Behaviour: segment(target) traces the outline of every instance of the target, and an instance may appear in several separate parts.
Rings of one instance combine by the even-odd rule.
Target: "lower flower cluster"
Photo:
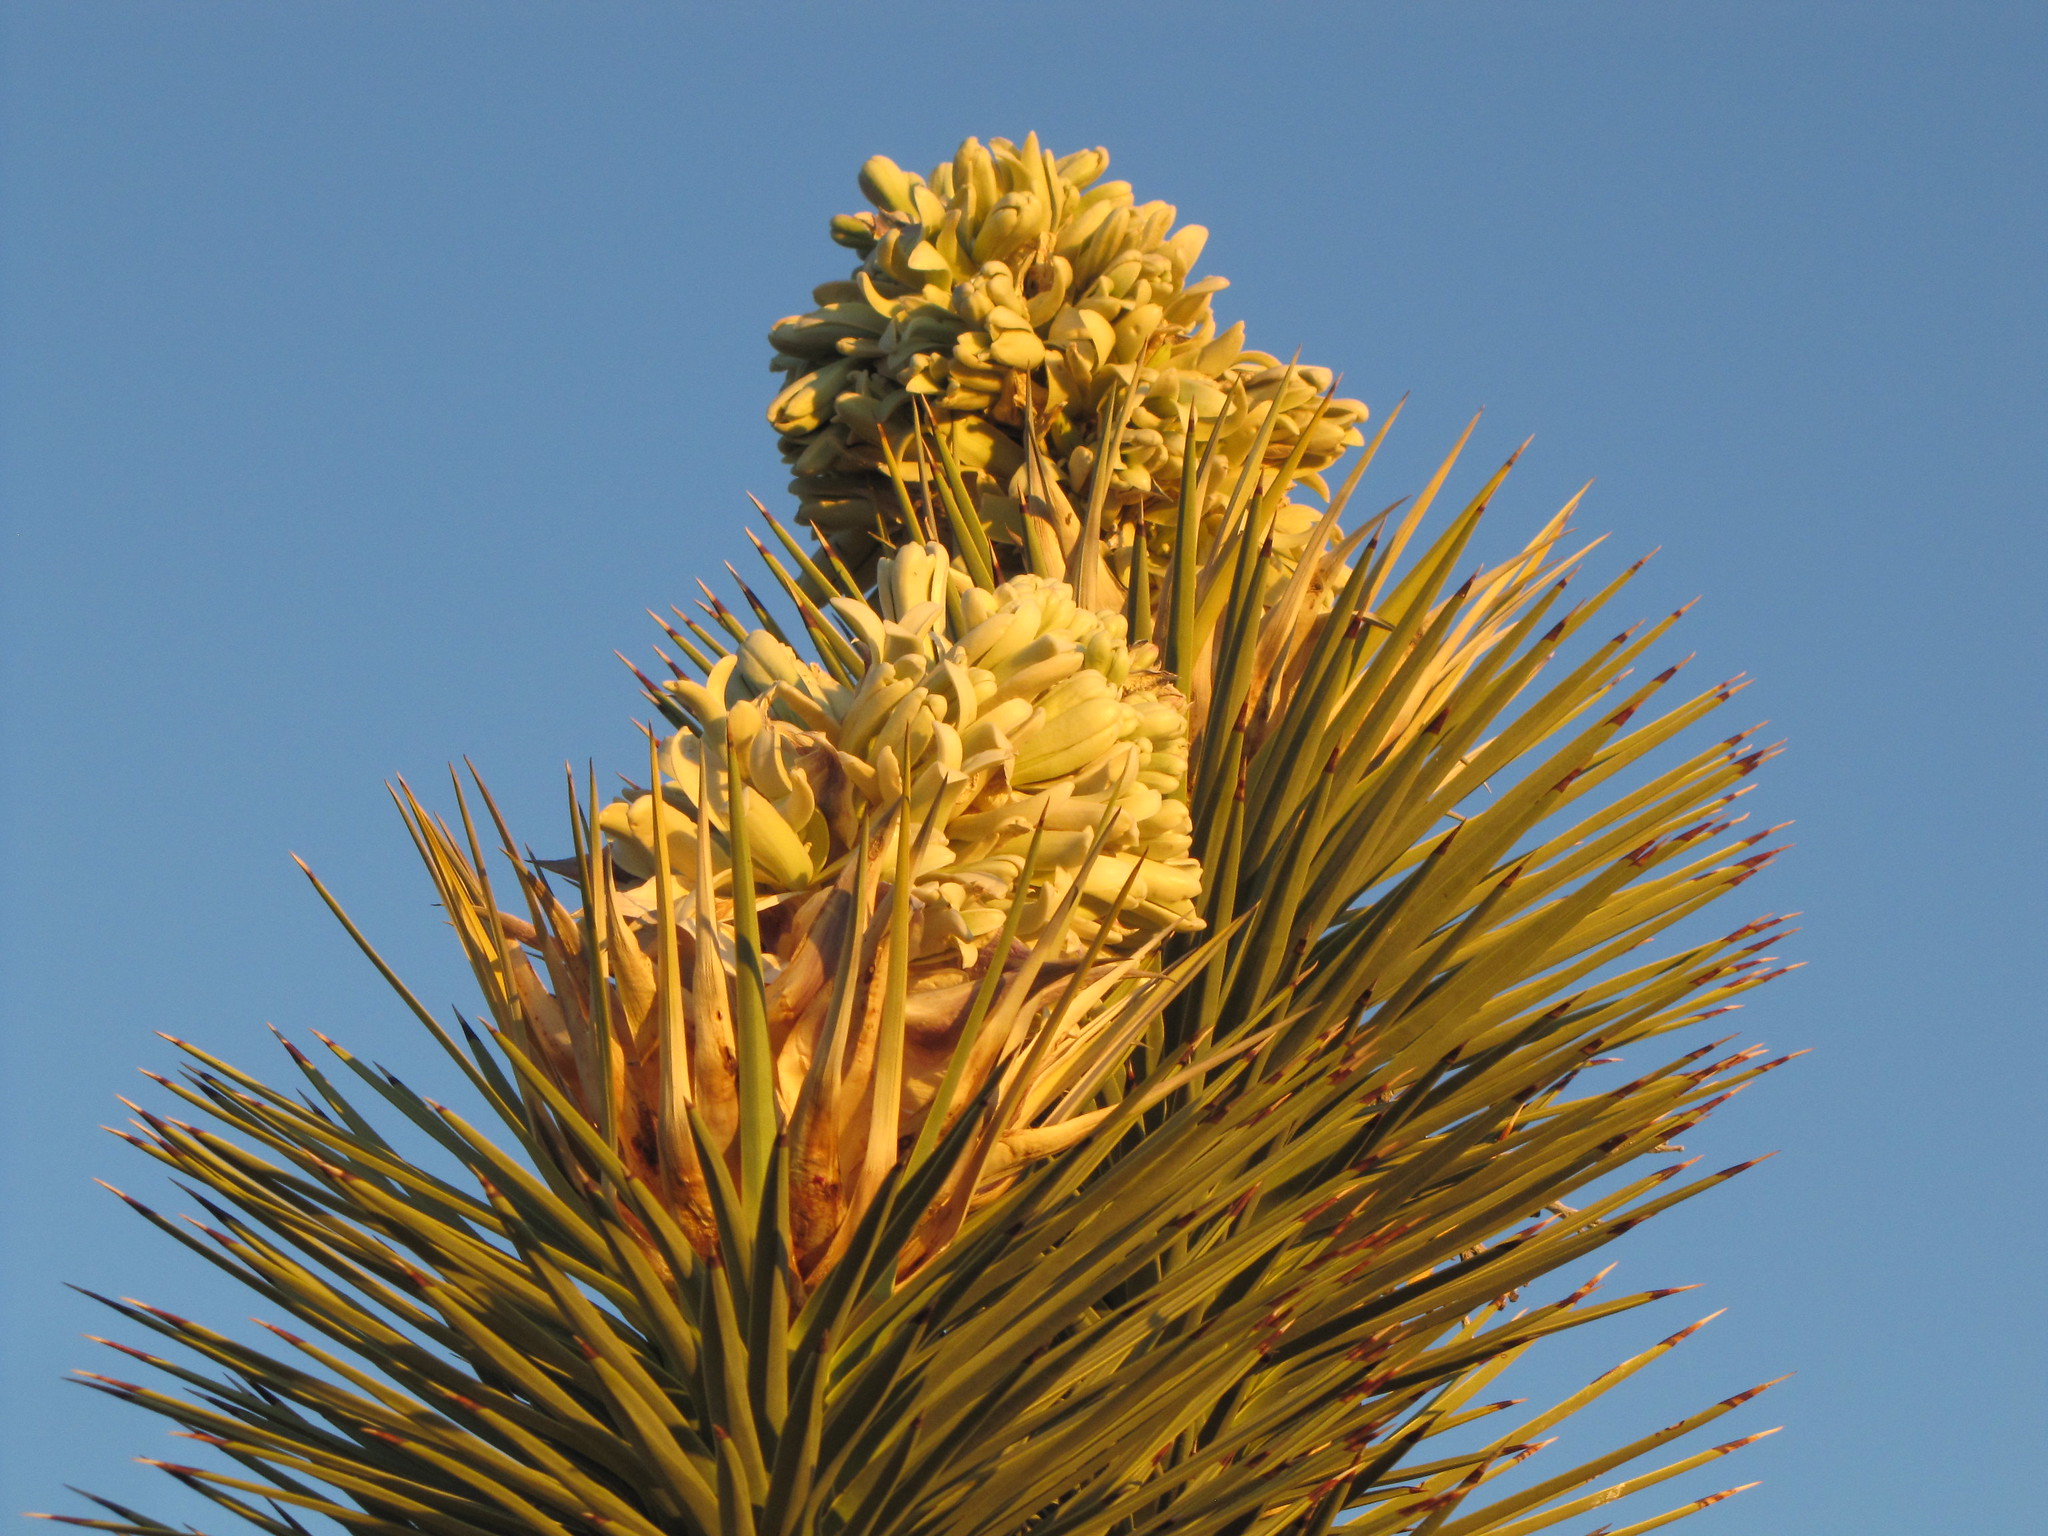
[[[864,670],[845,681],[760,629],[699,682],[666,685],[697,722],[664,743],[661,823],[670,871],[688,890],[706,869],[716,883],[730,880],[728,805],[740,804],[762,901],[789,902],[838,881],[858,844],[906,805],[915,836],[916,958],[969,966],[1018,904],[1017,937],[1034,939],[1079,882],[1077,905],[1062,942],[1078,954],[1108,926],[1104,949],[1127,948],[1168,929],[1194,929],[1201,871],[1189,854],[1187,706],[1148,644],[1128,644],[1121,615],[1079,608],[1065,583],[1024,575],[988,591],[972,584],[938,544],[907,545],[883,560],[873,605],[839,597],[832,606],[856,638]],[[628,903],[650,910],[656,865],[654,789],[618,800],[600,816]],[[740,795],[733,796],[727,763],[737,763]],[[711,839],[700,861],[700,827]]]

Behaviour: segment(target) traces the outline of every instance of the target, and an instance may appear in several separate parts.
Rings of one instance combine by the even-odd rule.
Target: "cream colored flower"
[[[1079,609],[1067,584],[1023,575],[989,592],[971,585],[938,544],[902,546],[882,561],[875,604],[833,600],[865,663],[859,678],[843,683],[765,631],[756,631],[703,682],[668,685],[699,724],[670,738],[662,752],[670,867],[687,886],[695,877],[698,804],[713,832],[712,869],[726,872],[727,742],[736,750],[756,885],[766,901],[795,899],[840,879],[863,834],[873,841],[905,804],[921,842],[916,864],[917,959],[969,967],[1019,902],[1019,938],[1034,939],[1077,881],[1082,889],[1063,947],[1078,955],[1122,901],[1105,947],[1128,948],[1165,929],[1192,927],[1201,871],[1189,854],[1186,702],[1155,667],[1154,647],[1127,644],[1122,616]],[[653,798],[644,792],[610,806],[599,819],[624,879],[650,880],[655,870]],[[1040,849],[1027,879],[1025,862],[1035,835]]]
[[[967,140],[953,159],[922,178],[879,156],[864,165],[859,182],[875,211],[835,218],[832,237],[864,258],[848,279],[816,288],[814,310],[779,321],[769,335],[787,382],[767,411],[792,470],[801,513],[860,572],[876,549],[877,518],[893,526],[897,513],[882,443],[903,444],[921,398],[998,533],[1022,544],[1018,515],[1028,438],[1040,440],[1070,501],[1086,502],[1107,422],[1123,393],[1136,391],[1105,497],[1111,562],[1125,581],[1131,543],[1143,535],[1155,576],[1164,569],[1190,417],[1218,438],[1202,510],[1206,543],[1220,534],[1220,510],[1270,417],[1261,464],[1278,467],[1301,445],[1297,478],[1328,496],[1319,474],[1360,439],[1364,403],[1340,397],[1321,404],[1334,378],[1322,367],[1284,368],[1274,355],[1246,349],[1242,323],[1219,330],[1210,302],[1226,279],[1191,276],[1208,234],[1200,225],[1173,228],[1177,210],[1162,202],[1136,203],[1128,183],[1101,181],[1109,156],[1100,148],[1055,158],[1032,135],[1023,142]],[[1315,514],[1290,506],[1273,530],[1281,555],[1306,535]],[[922,468],[906,454],[902,473],[915,480]]]

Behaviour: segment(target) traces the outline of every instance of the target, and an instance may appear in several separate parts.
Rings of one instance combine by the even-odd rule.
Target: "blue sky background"
[[[1681,1487],[1766,1480],[1688,1527],[1705,1533],[2018,1531],[2038,1522],[2043,1392],[2042,691],[2048,12],[2035,4],[1512,3],[1037,6],[532,4],[16,0],[0,9],[0,325],[4,325],[4,785],[0,785],[0,1509],[66,1507],[65,1481],[190,1515],[131,1455],[175,1453],[156,1424],[59,1381],[103,1323],[65,1279],[233,1321],[248,1307],[90,1185],[95,1175],[156,1192],[150,1167],[97,1129],[181,1033],[244,1063],[273,1061],[263,1024],[328,1030],[429,1085],[447,1081],[285,859],[307,855],[431,1000],[470,996],[381,785],[471,754],[535,842],[559,841],[562,762],[628,763],[636,698],[610,651],[645,646],[645,617],[742,552],[743,491],[779,499],[763,331],[848,263],[823,232],[870,152],[926,168],[971,132],[1113,148],[1116,172],[1214,231],[1205,261],[1259,346],[1335,366],[1377,412],[1412,394],[1375,479],[1384,500],[1410,488],[1476,408],[1487,409],[1463,483],[1536,434],[1496,513],[1495,550],[1595,475],[1584,519],[1622,560],[1660,545],[1630,616],[1707,595],[1682,631],[1707,673],[1756,672],[1747,710],[1792,743],[1759,796],[1802,846],[1748,898],[1805,913],[1801,970],[1738,1019],[1774,1046],[1815,1048],[1723,1114],[1695,1148],[1717,1163],[1780,1147],[1784,1156],[1620,1245],[1621,1281],[1706,1289],[1561,1345],[1526,1385],[1561,1390],[1713,1306],[1730,1315],[1571,1436],[1582,1454],[1786,1369],[1800,1374],[1725,1427],[1789,1430]]]

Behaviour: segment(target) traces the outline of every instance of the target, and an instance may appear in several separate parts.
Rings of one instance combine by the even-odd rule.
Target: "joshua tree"
[[[405,788],[399,804],[484,995],[484,1021],[437,1019],[330,905],[488,1108],[481,1126],[330,1043],[289,1094],[186,1045],[185,1118],[140,1110],[131,1141],[181,1174],[208,1214],[194,1231],[129,1202],[295,1322],[268,1352],[137,1302],[108,1304],[177,1348],[154,1387],[91,1376],[223,1454],[170,1475],[272,1536],[317,1515],[366,1536],[751,1536],[1524,1535],[1722,1456],[1742,1439],[1606,1478],[1742,1404],[1748,1391],[1554,1476],[1523,1465],[1557,1423],[1691,1334],[1694,1323],[1540,1413],[1487,1399],[1496,1377],[1540,1339],[1670,1294],[1524,1296],[1646,1218],[1741,1171],[1691,1172],[1674,1140],[1772,1062],[1693,1029],[1772,976],[1770,916],[1705,939],[1677,927],[1769,861],[1733,806],[1770,750],[1739,734],[1674,746],[1735,693],[1733,681],[1668,702],[1678,667],[1636,674],[1678,615],[1614,634],[1602,620],[1634,569],[1577,598],[1569,505],[1505,560],[1472,569],[1467,552],[1509,465],[1432,524],[1457,449],[1414,498],[1368,518],[1349,509],[1383,436],[1326,372],[1251,351],[1209,312],[1221,279],[1191,277],[1204,232],[1106,182],[1103,150],[1053,159],[1032,140],[967,144],[927,179],[873,159],[860,178],[875,210],[832,222],[861,263],[771,334],[789,381],[772,406],[810,538],[761,509],[767,587],[675,615],[641,782],[613,800],[576,790],[568,859],[525,858],[479,783],[445,822]],[[100,1530],[170,1536],[174,1528],[105,1500]],[[1627,1525],[1641,1533],[1726,1495]]]

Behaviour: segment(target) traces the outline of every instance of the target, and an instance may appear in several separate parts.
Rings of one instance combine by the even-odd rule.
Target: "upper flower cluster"
[[[900,449],[908,479],[921,473],[907,447],[915,400],[922,400],[996,532],[1022,544],[1018,518],[1030,441],[1041,443],[1066,495],[1077,504],[1089,495],[1106,425],[1127,412],[1106,494],[1112,561],[1122,576],[1130,542],[1143,535],[1163,570],[1191,418],[1213,465],[1200,513],[1213,516],[1256,447],[1265,465],[1281,465],[1300,447],[1296,475],[1309,483],[1360,438],[1363,402],[1332,397],[1332,374],[1247,348],[1241,322],[1220,331],[1210,305],[1225,278],[1191,276],[1208,234],[1199,224],[1173,228],[1177,210],[1164,202],[1136,203],[1129,183],[1100,181],[1110,157],[1100,148],[1055,158],[1031,136],[1023,142],[966,140],[954,158],[923,178],[878,155],[864,166],[859,181],[874,210],[835,218],[832,237],[864,258],[848,279],[818,286],[813,311],[783,319],[772,329],[773,367],[789,377],[767,412],[793,470],[802,515],[857,569],[864,569],[898,506],[885,469]],[[1307,531],[1306,516],[1283,519],[1275,541]]]

